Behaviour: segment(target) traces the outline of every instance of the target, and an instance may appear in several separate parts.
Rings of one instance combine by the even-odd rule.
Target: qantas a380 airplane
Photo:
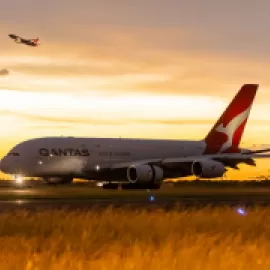
[[[91,180],[107,181],[103,188],[117,188],[117,183],[121,183],[123,189],[159,189],[164,179],[183,177],[194,175],[201,178],[215,178],[223,176],[228,167],[238,169],[237,165],[241,163],[255,166],[254,158],[268,158],[269,154],[262,155],[258,153],[269,152],[269,149],[254,151],[239,148],[240,141],[258,88],[256,84],[244,84],[240,90],[205,138],[199,141],[175,140],[130,139],[106,138],[53,137],[31,139],[18,144],[1,160],[0,169],[5,173],[23,177],[40,177],[47,183],[56,183],[63,184],[72,182],[73,178],[81,178]]]

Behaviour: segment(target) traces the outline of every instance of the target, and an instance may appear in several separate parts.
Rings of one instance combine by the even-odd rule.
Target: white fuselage
[[[15,146],[1,161],[1,170],[6,173],[11,174],[19,174],[31,177],[54,176],[69,176],[88,179],[100,179],[99,168],[106,167],[122,162],[155,159],[160,159],[202,155],[206,147],[204,141],[157,140],[100,138],[52,137],[46,138],[39,138],[26,141]],[[181,168],[167,168],[173,170],[176,177],[185,175],[185,173],[181,172]]]

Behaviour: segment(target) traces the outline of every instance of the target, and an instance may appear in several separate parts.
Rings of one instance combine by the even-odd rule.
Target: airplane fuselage
[[[156,140],[134,139],[98,138],[55,137],[48,137],[29,140],[16,145],[1,161],[1,170],[6,173],[11,174],[18,174],[30,177],[59,176],[70,176],[78,178],[95,179],[121,178],[122,173],[111,175],[107,171],[103,172],[101,168],[108,167],[116,163],[131,162],[142,160],[159,159],[190,156],[191,155],[201,155],[204,151],[206,146],[203,141]],[[167,177],[178,177],[190,174],[190,171],[185,172],[184,168],[177,167],[164,168],[164,172]],[[125,179],[118,179],[124,181]]]
[[[25,39],[16,35],[12,34],[10,34],[9,37],[14,40],[14,42],[21,44],[27,45],[29,46],[36,47],[40,44],[37,42],[38,40],[36,42],[32,39]]]

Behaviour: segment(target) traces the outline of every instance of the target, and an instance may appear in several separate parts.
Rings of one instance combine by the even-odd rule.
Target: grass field
[[[162,270],[167,269],[197,269],[221,270],[230,269],[261,269],[270,269],[270,259],[269,255],[270,245],[270,208],[258,208],[247,209],[246,215],[239,215],[234,208],[216,208],[192,209],[183,211],[177,210],[166,212],[159,210],[148,211],[127,209],[113,209],[66,212],[62,210],[35,212],[29,212],[20,210],[10,213],[1,213],[0,218],[0,240],[1,244],[0,261],[1,269],[56,270],[108,269],[112,270],[133,269],[143,270],[148,269]]]

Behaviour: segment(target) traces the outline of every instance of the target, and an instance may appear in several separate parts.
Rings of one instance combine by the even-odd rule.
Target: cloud
[[[6,76],[10,74],[8,73],[10,73],[8,69],[4,69],[0,70],[0,76]]]
[[[5,110],[0,110],[1,116],[10,116],[21,117],[27,120],[34,121],[48,122],[51,124],[62,124],[72,125],[76,124],[81,125],[123,125],[138,124],[161,125],[198,125],[213,124],[213,121],[205,119],[200,119],[196,120],[192,119],[162,119],[163,120],[155,119],[147,119],[133,118],[121,120],[113,120],[97,118],[85,117],[86,118],[80,117],[58,117],[42,115],[36,115],[28,113],[11,111]]]
[[[97,91],[107,94],[116,91],[120,94],[132,93],[170,94],[211,95],[232,96],[245,82],[260,83],[265,89],[270,88],[270,81],[267,71],[270,67],[269,60],[263,48],[269,48],[270,38],[265,35],[260,20],[254,19],[260,13],[253,14],[251,4],[247,4],[247,13],[242,13],[241,4],[234,4],[233,10],[231,1],[222,4],[222,10],[213,0],[203,6],[199,1],[187,2],[179,4],[178,1],[172,0],[169,5],[160,1],[158,6],[151,0],[127,5],[123,0],[113,4],[108,1],[103,1],[104,4],[85,1],[83,10],[73,1],[60,1],[56,4],[48,3],[36,4],[31,0],[27,0],[26,6],[32,6],[36,12],[32,12],[37,18],[35,25],[31,23],[32,17],[27,16],[16,18],[22,22],[23,27],[18,26],[16,33],[30,38],[40,34],[42,46],[33,49],[13,43],[4,35],[8,25],[12,25],[12,20],[4,13],[2,17],[7,25],[0,27],[1,44],[8,46],[0,56],[0,61],[12,69],[12,77],[0,83],[1,89],[37,91],[73,91],[77,93]],[[6,10],[16,14],[21,12],[18,7],[12,8],[11,3],[6,3]],[[262,4],[258,9],[265,13],[269,4]],[[189,14],[196,12],[196,24]],[[232,15],[232,22],[239,22],[232,27],[228,15]],[[210,2],[215,11],[208,9]],[[252,14],[253,21],[249,19],[248,14]],[[260,95],[267,96],[267,90]],[[71,9],[74,17],[70,20]],[[24,7],[24,12],[28,13],[28,8]],[[239,34],[241,26],[243,35]],[[255,31],[257,38],[252,37]],[[251,26],[243,28],[245,24]],[[199,26],[197,20],[201,21]]]
[[[38,91],[62,91],[60,86],[56,85],[54,80],[50,84],[50,78],[58,78],[65,82],[63,89],[79,92],[83,89],[89,91],[94,89],[108,92],[112,91],[127,92],[154,93],[196,94],[200,93],[211,94],[218,92],[224,96],[230,85],[234,85],[231,89],[232,93],[237,90],[248,79],[270,87],[270,81],[267,71],[270,67],[269,61],[264,61],[260,58],[256,59],[252,57],[247,58],[240,54],[224,52],[201,50],[194,49],[190,44],[196,41],[189,31],[175,28],[151,28],[97,25],[91,31],[92,41],[71,38],[62,42],[53,38],[46,41],[46,46],[40,47],[35,50],[16,49],[16,55],[0,56],[0,61],[9,65],[13,72],[17,74],[16,80],[1,83],[0,88],[26,89]],[[46,85],[35,85],[34,81],[41,79],[47,79]],[[143,76],[151,79],[143,80],[138,77]],[[133,79],[127,81],[127,76]],[[79,78],[79,83],[73,78]]]
[[[88,117],[86,118],[82,118],[76,117],[78,118],[64,117],[57,117],[42,115],[36,115],[28,113],[11,111],[6,110],[2,110],[1,112],[0,110],[2,117],[3,115],[8,116],[13,116],[26,119],[26,120],[42,122],[48,122],[51,124],[58,124],[59,123],[72,125],[76,124],[81,125],[79,124],[90,125],[95,125],[97,124],[102,125],[121,124],[122,122],[98,119],[99,118],[92,118]]]
[[[173,53],[169,52],[165,52],[161,54],[157,52],[146,53],[145,59],[128,57],[118,52],[117,54],[118,60],[111,57],[106,60],[102,58],[100,59],[95,55],[89,55],[81,53],[81,55],[74,57],[55,56],[55,61],[51,61],[51,56],[37,57],[29,57],[25,59],[22,57],[12,57],[10,66],[13,71],[13,77],[9,80],[1,83],[0,88],[5,89],[19,89],[31,91],[75,91],[79,93],[82,91],[94,91],[107,92],[116,91],[124,93],[131,92],[143,93],[182,94],[201,94],[212,95],[218,92],[221,95],[226,96],[228,92],[235,93],[244,82],[259,83],[265,87],[270,87],[270,81],[267,72],[270,67],[268,63],[258,61],[230,57],[205,55],[195,55],[189,52],[182,53],[178,52]],[[7,63],[8,59],[2,58]]]
[[[13,116],[26,119],[26,120],[35,121],[34,126],[40,126],[36,123],[46,122],[50,125],[57,124],[57,126],[66,127],[77,125],[135,125],[139,124],[150,125],[176,125],[174,126],[183,125],[206,125],[210,126],[215,124],[215,120],[207,119],[165,119],[158,119],[150,118],[146,119],[140,118],[126,118],[121,120],[100,118],[86,117],[62,117],[42,115],[36,115],[29,113],[19,112],[4,110],[0,110],[1,116]],[[265,124],[269,124],[270,120],[258,120],[253,123],[259,125]],[[253,145],[253,147],[260,147],[258,148],[266,147],[270,147],[269,145],[261,144],[263,145]],[[45,126],[42,123],[41,126]]]
[[[209,53],[243,55],[250,58],[255,57],[267,58],[270,43],[270,39],[266,27],[269,23],[268,11],[270,6],[269,2],[265,1],[259,5],[252,1],[225,1],[221,4],[213,0],[209,0],[202,4],[201,0],[187,1],[181,1],[173,0],[169,2],[156,0],[120,1],[81,1],[80,5],[73,0],[60,0],[56,3],[48,1],[40,3],[32,0],[25,0],[23,7],[16,4],[16,0],[12,0],[4,3],[0,11],[2,26],[0,26],[1,36],[1,45],[16,53],[23,52],[35,55],[37,51],[52,54],[52,46],[58,47],[58,53],[62,55],[62,50],[71,55],[80,54],[79,44],[84,45],[89,52],[99,50],[113,53],[119,49],[126,56],[129,52],[129,57],[142,55],[142,48],[173,52],[178,51],[205,52]],[[16,30],[16,34],[29,38],[39,35],[43,44],[38,50],[16,45],[10,46],[11,42],[7,36],[10,31]],[[130,50],[132,42],[135,49]],[[130,33],[124,36],[123,33]],[[108,53],[103,56],[107,57]]]

